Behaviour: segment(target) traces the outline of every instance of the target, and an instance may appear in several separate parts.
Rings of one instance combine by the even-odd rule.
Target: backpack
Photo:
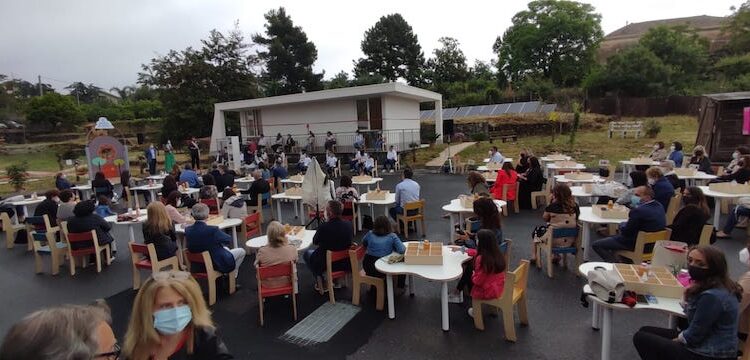
[[[588,283],[593,294],[598,298],[609,303],[619,303],[622,301],[625,288],[623,281],[615,269],[608,270],[602,267],[598,267],[587,273]]]

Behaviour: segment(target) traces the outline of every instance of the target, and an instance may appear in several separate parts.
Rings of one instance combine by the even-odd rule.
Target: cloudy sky
[[[294,0],[284,1],[250,0],[64,0],[0,0],[0,73],[34,82],[39,74],[43,80],[59,90],[74,81],[92,83],[105,89],[134,84],[141,64],[169,50],[195,46],[213,29],[224,31],[233,28],[235,21],[246,36],[263,31],[264,12],[283,5],[297,26],[301,26],[318,50],[317,71],[325,70],[327,79],[343,69],[351,74],[353,60],[362,56],[360,45],[364,32],[383,15],[397,12],[402,14],[417,34],[426,56],[430,56],[442,35],[458,38],[470,64],[476,59],[487,61],[494,57],[491,48],[495,39],[510,25],[512,15],[526,7],[527,0],[482,1],[466,0],[460,2],[387,0],[369,1],[325,1]],[[606,34],[632,22],[699,15],[724,16],[730,14],[730,7],[739,5],[744,0],[632,0],[628,1],[588,0],[603,17],[602,28]]]

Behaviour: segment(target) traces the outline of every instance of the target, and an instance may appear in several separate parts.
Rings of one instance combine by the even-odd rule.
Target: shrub
[[[27,172],[28,166],[29,165],[25,162],[18,164],[13,164],[5,168],[9,179],[9,183],[16,191],[20,191],[24,189],[25,185],[28,180],[29,176]]]
[[[471,135],[471,139],[476,142],[479,142],[488,140],[488,137],[486,133],[481,133],[475,133]]]
[[[645,132],[647,137],[652,138],[656,138],[662,129],[661,125],[654,119],[651,119],[645,122]]]

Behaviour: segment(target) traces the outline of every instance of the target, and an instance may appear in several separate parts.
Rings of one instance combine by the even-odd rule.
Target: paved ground
[[[213,309],[214,318],[225,341],[238,359],[286,359],[296,357],[309,359],[487,359],[500,357],[510,359],[599,359],[600,334],[590,328],[590,310],[583,308],[579,302],[582,280],[561,268],[555,269],[555,279],[550,279],[532,267],[528,284],[530,326],[517,328],[518,341],[514,344],[503,341],[503,331],[500,320],[487,318],[485,332],[476,331],[463,305],[450,304],[450,332],[442,332],[440,322],[439,284],[417,279],[415,297],[401,296],[396,299],[396,319],[390,321],[385,313],[374,310],[374,299],[365,295],[362,311],[328,343],[311,347],[300,347],[277,339],[293,325],[289,300],[275,299],[267,301],[265,328],[259,328],[255,277],[250,256],[242,267],[239,281],[244,287],[231,297],[221,295]],[[65,270],[59,276],[33,275],[33,257],[19,247],[9,251],[0,248],[0,334],[4,334],[10,325],[31,311],[46,306],[65,303],[85,303],[97,298],[106,298],[113,310],[115,333],[122,339],[132,303],[131,279],[126,228],[117,226],[115,233],[120,251],[114,264],[98,275],[93,269],[82,270],[72,279]],[[466,192],[464,177],[456,175],[430,174],[417,174],[427,204],[427,230],[429,240],[448,242],[447,220],[441,218],[441,207],[458,194]],[[668,316],[651,312],[634,312],[615,312],[613,359],[637,359],[631,340],[633,333],[642,325],[666,326]],[[504,235],[514,240],[512,266],[517,266],[519,260],[529,256],[529,241],[531,230],[540,222],[541,212],[523,211],[503,219]],[[312,291],[312,278],[301,264],[299,307],[300,320],[328,300]],[[718,246],[726,251],[732,274],[736,279],[744,270],[737,258],[737,253],[744,243],[744,232],[736,231],[735,239],[719,241]],[[398,178],[389,174],[381,187],[392,190]],[[348,302],[351,298],[347,288],[336,292],[337,299]],[[291,204],[286,204],[285,217],[291,214]]]
[[[438,167],[442,166],[449,156],[453,156],[459,153],[468,147],[475,144],[474,142],[465,142],[458,144],[449,146],[449,147],[439,153],[437,157],[427,162],[426,165],[428,167]]]

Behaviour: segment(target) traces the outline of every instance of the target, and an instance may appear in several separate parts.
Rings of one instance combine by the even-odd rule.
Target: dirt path
[[[475,142],[463,142],[463,143],[452,145],[444,150],[435,158],[429,161],[425,165],[428,167],[439,167],[443,165],[447,159],[449,155],[452,156],[475,144]]]

